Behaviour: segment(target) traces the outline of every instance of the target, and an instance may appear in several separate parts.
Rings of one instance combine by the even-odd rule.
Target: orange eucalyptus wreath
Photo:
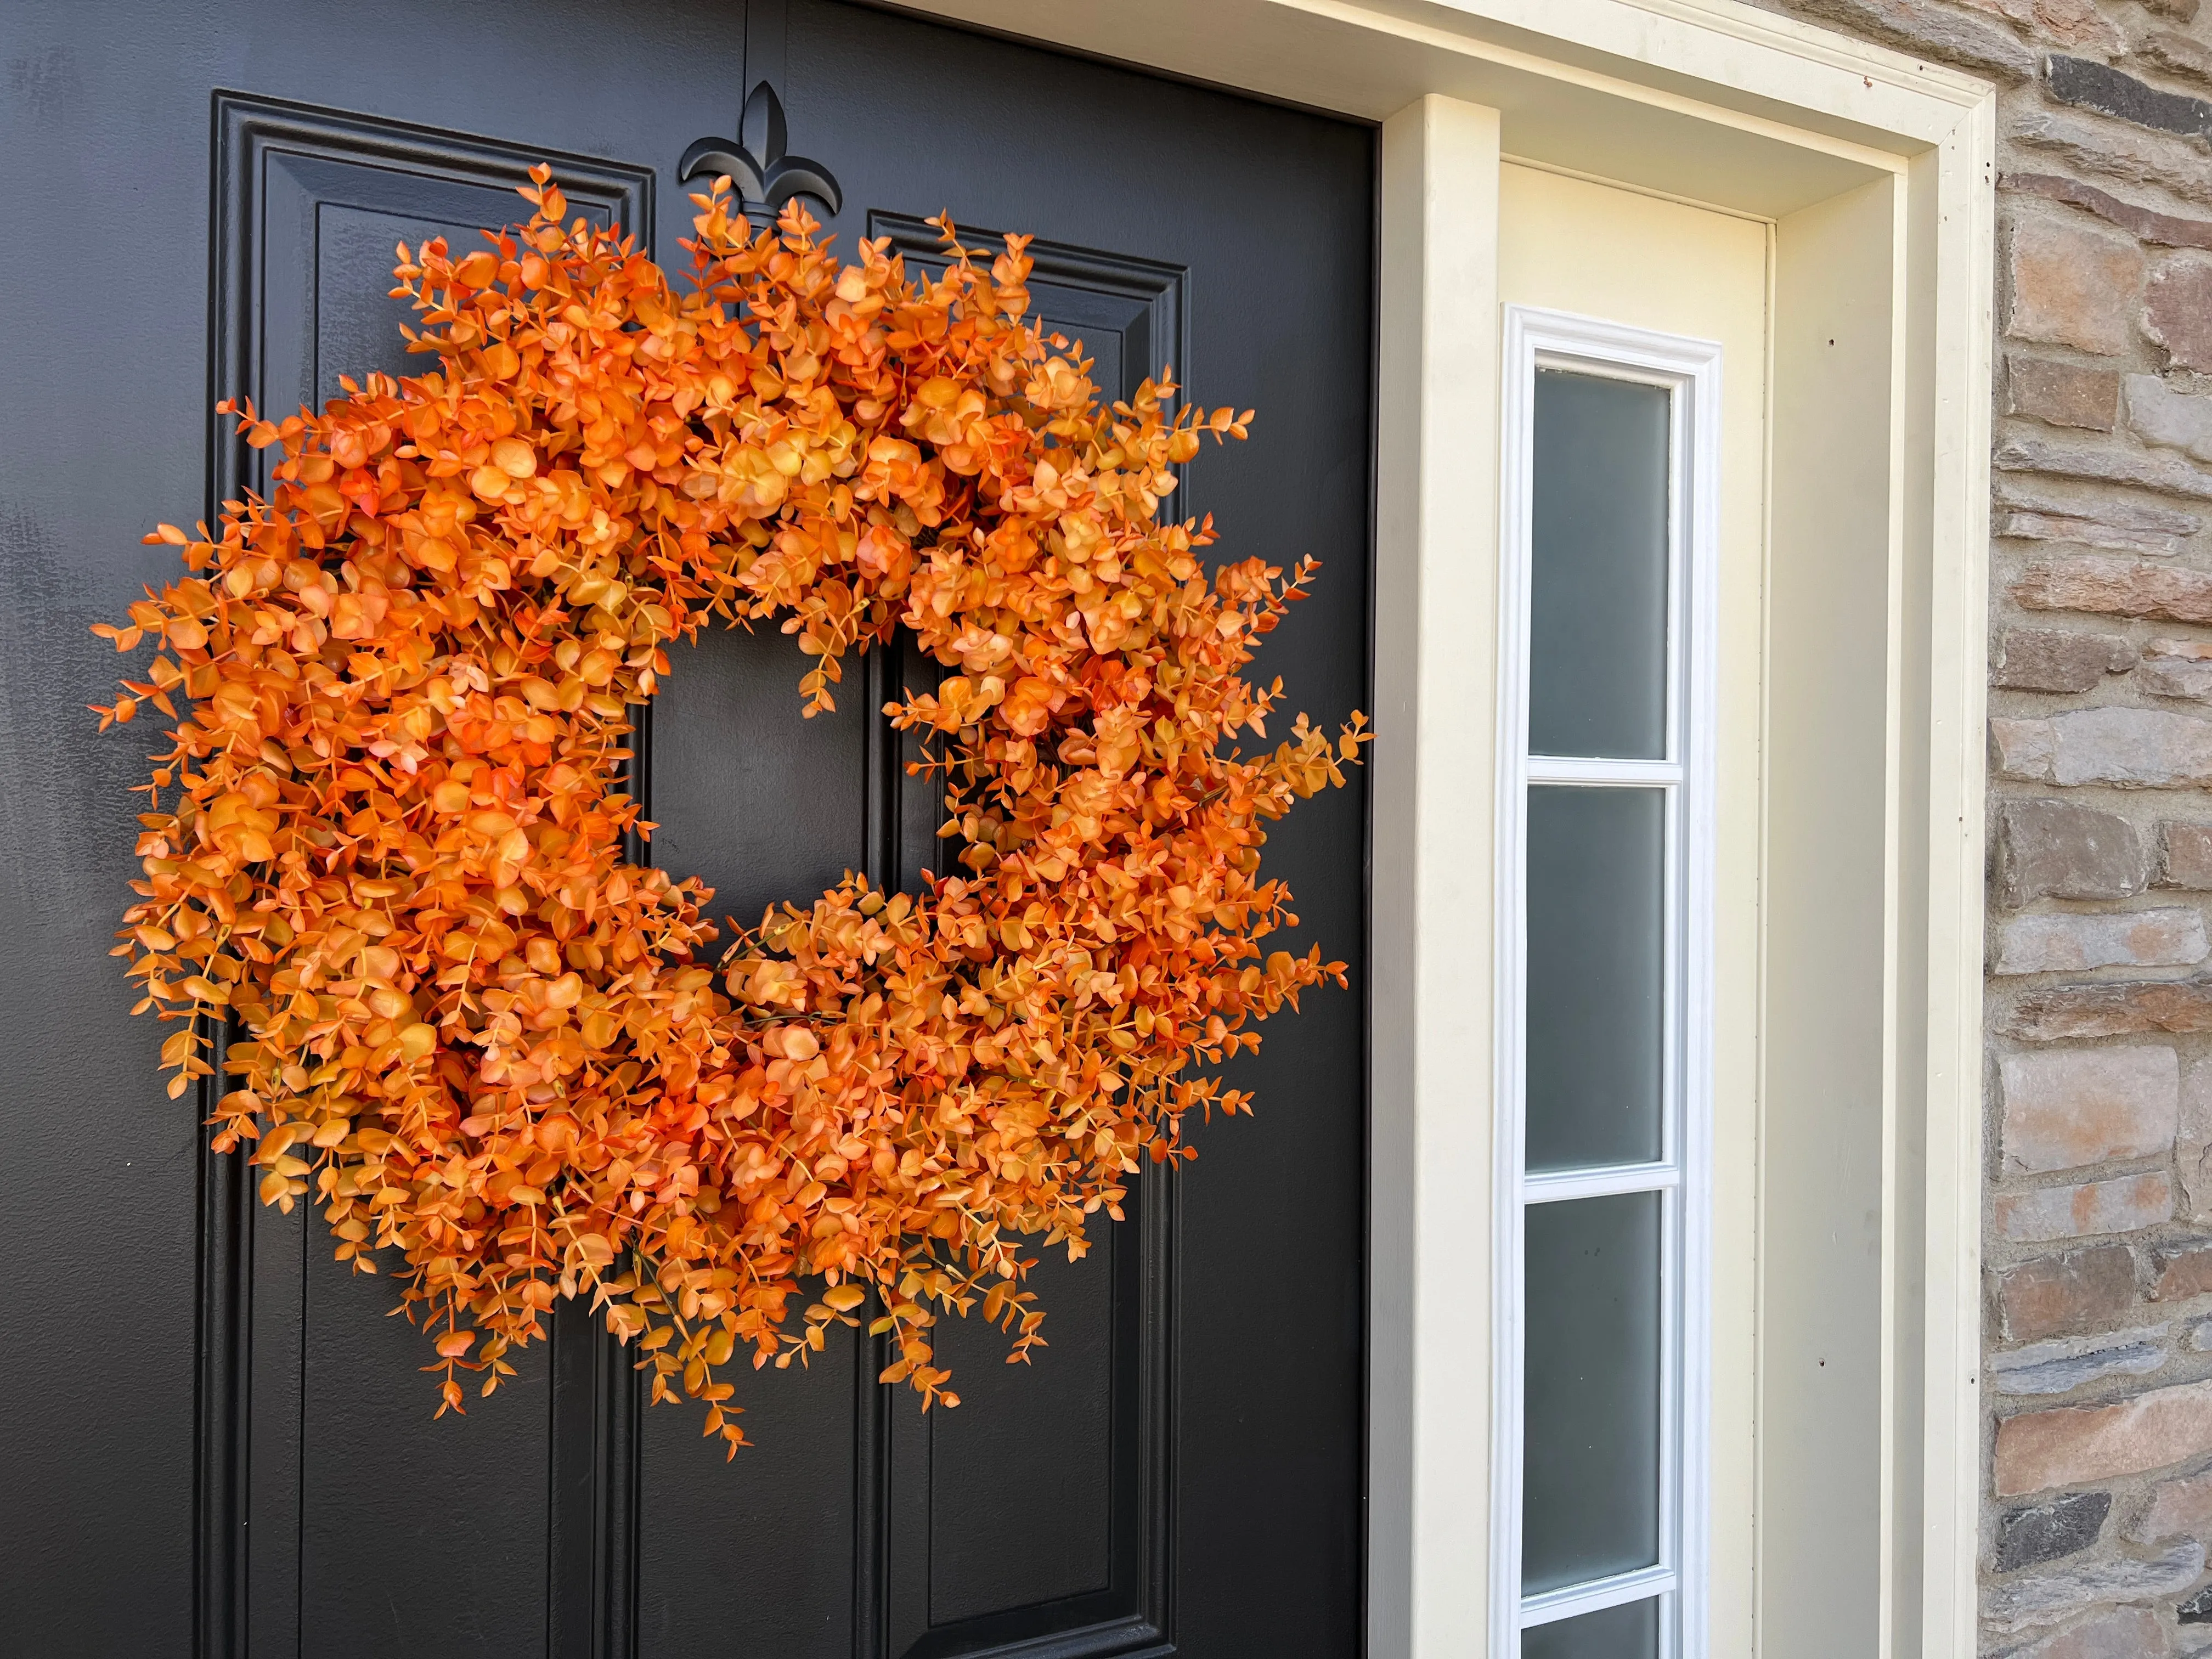
[[[1265,823],[1341,777],[1365,734],[1358,714],[1334,740],[1299,717],[1271,751],[1224,749],[1273,707],[1239,672],[1310,577],[1249,560],[1204,571],[1211,526],[1159,522],[1157,511],[1205,433],[1243,437],[1249,415],[1170,413],[1164,382],[1102,408],[1081,362],[1027,321],[1025,238],[981,266],[945,232],[950,269],[917,281],[877,241],[841,264],[799,208],[755,236],[721,186],[699,202],[692,288],[679,295],[635,243],[575,218],[540,167],[529,222],[457,260],[441,240],[399,253],[396,275],[439,368],[416,379],[371,376],[323,410],[272,422],[234,405],[251,444],[279,450],[270,499],[224,503],[219,532],[160,529],[192,572],[95,632],[158,653],[101,724],[152,702],[177,722],[154,767],[123,945],[149,1007],[185,1024],[163,1046],[173,1098],[211,1073],[207,1029],[233,1022],[212,1144],[252,1146],[264,1202],[321,1201],[342,1258],[370,1273],[375,1249],[404,1255],[403,1305],[434,1333],[444,1410],[462,1407],[462,1369],[495,1389],[558,1296],[587,1295],[653,1373],[653,1396],[708,1401],[706,1432],[744,1443],[720,1367],[738,1351],[787,1366],[875,1296],[897,1355],[883,1376],[953,1406],[927,1337],[935,1317],[980,1305],[1024,1358],[1042,1316],[1023,1286],[1024,1238],[1083,1253],[1091,1214],[1114,1216],[1139,1160],[1178,1158],[1187,1113],[1250,1111],[1246,1096],[1186,1070],[1258,1045],[1247,1026],[1343,967],[1262,950],[1290,896],[1257,874]],[[707,966],[708,890],[623,857],[641,809],[623,790],[628,715],[708,618],[781,621],[813,664],[799,683],[808,714],[830,708],[843,659],[908,628],[948,674],[885,712],[930,739],[960,872],[894,895],[851,874],[810,905],[775,908]]]

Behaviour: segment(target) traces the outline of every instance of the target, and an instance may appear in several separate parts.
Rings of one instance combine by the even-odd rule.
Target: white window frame
[[[1521,1630],[1655,1596],[1661,1597],[1661,1659],[1700,1659],[1705,1654],[1711,1326],[1716,748],[1722,348],[1719,344],[1552,310],[1506,306],[1502,342],[1497,879],[1492,1332],[1492,1653],[1516,1656]],[[1647,1190],[1662,1195],[1661,1516],[1657,1565],[1526,1598],[1522,1594],[1524,1212],[1528,1204]],[[1530,785],[1660,787],[1664,790],[1665,886],[1662,1157],[1658,1163],[1531,1176],[1525,1171],[1526,817]],[[1540,369],[1622,379],[1670,392],[1666,757],[1659,761],[1532,757],[1528,744],[1534,391]]]

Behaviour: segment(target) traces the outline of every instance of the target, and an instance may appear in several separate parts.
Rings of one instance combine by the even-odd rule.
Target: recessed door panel
[[[1025,1365],[1007,1365],[1006,1336],[983,1324],[948,1323],[940,1339],[963,1405],[923,1418],[896,1395],[890,1404],[884,1484],[886,1653],[914,1656],[988,1651],[1015,1641],[1058,1634],[1069,1654],[1125,1652],[1158,1641],[1167,1598],[1158,1555],[1172,1527],[1163,1472],[1172,1427],[1165,1359],[1172,1319],[1164,1264],[1171,1249],[1172,1177],[1151,1172],[1139,1179],[1125,1223],[1101,1229],[1083,1260],[1041,1249],[1033,1285],[1048,1312],[1045,1346]],[[1034,241],[1033,306],[1043,324],[1079,346],[1103,397],[1126,399],[1179,353],[1187,276],[1181,268],[1108,252]],[[894,783],[905,797],[897,879],[935,863],[940,804],[926,780],[899,775]],[[942,270],[941,242],[929,225],[903,216],[872,212],[869,224],[921,270]],[[964,245],[987,250],[1000,240],[988,230],[962,230]],[[908,653],[906,673],[933,678],[947,672]]]
[[[250,1239],[251,1275],[234,1308],[250,1356],[248,1384],[235,1401],[250,1482],[246,1569],[252,1651],[374,1656],[400,1645],[427,1655],[482,1653],[545,1644],[552,1436],[550,1349],[539,1346],[517,1356],[518,1376],[491,1398],[471,1401],[465,1424],[438,1419],[422,1333],[390,1314],[398,1298],[388,1280],[336,1262],[321,1220],[302,1206],[289,1216],[250,1205],[239,1210]],[[230,96],[217,104],[217,172],[222,184],[216,336],[228,384],[276,419],[342,394],[341,377],[422,373],[398,331],[412,313],[388,293],[396,245],[443,235],[457,251],[481,243],[480,230],[515,216],[514,187],[538,159],[556,161],[579,210],[605,223],[650,222],[653,174],[301,106]],[[217,450],[223,494],[265,488],[267,459],[220,430]]]

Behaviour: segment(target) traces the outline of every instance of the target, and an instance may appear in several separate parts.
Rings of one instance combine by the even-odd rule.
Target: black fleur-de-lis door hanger
[[[766,80],[756,84],[743,107],[738,139],[702,137],[685,150],[679,167],[679,181],[728,175],[748,216],[772,220],[792,198],[805,195],[818,198],[831,216],[842,209],[842,191],[833,174],[821,162],[787,154],[787,123],[781,101]]]

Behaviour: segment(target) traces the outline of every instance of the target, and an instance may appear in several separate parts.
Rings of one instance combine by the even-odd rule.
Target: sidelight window
[[[1509,307],[1505,337],[1499,968],[1494,1540],[1495,1651],[1527,1659],[1698,1659],[1704,1650],[1704,1500],[1710,1094],[1712,677],[1719,346],[1557,313]]]

